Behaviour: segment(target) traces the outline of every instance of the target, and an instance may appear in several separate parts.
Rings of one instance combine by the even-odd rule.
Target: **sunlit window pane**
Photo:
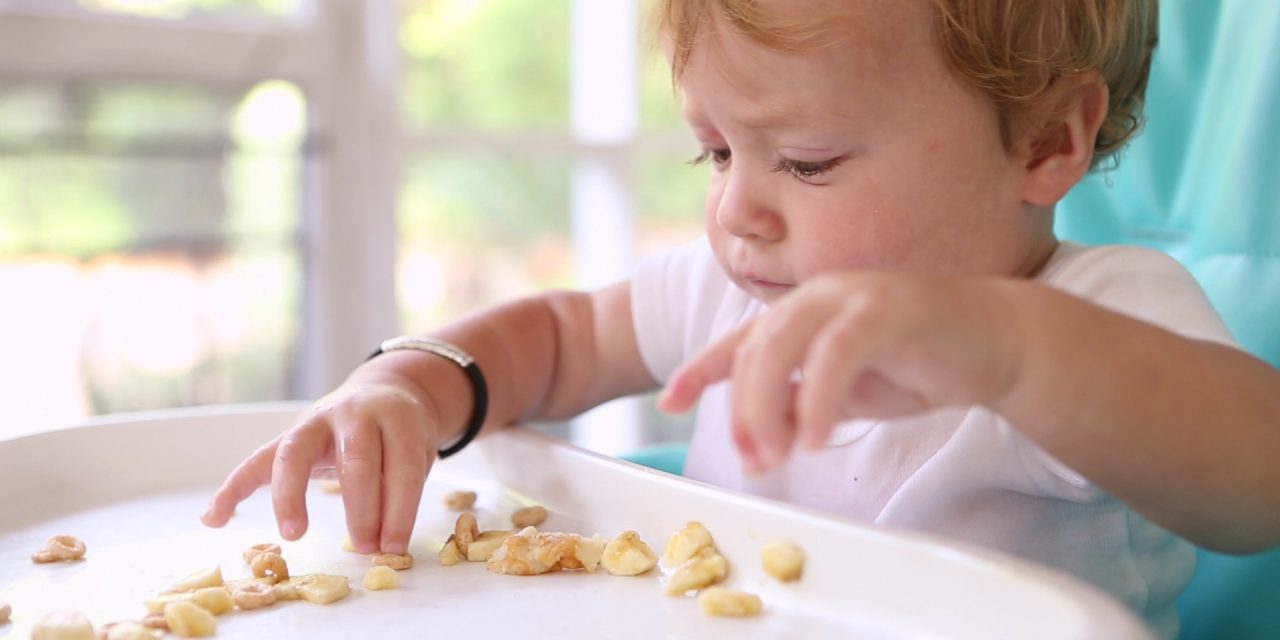
[[[432,150],[407,159],[400,203],[400,215],[398,283],[402,325],[406,331],[423,331],[479,307],[551,287],[565,287],[573,284],[573,268],[568,215],[568,159],[563,154],[490,148]]]
[[[284,17],[297,14],[313,0],[41,0],[45,2],[57,2],[74,5],[87,10],[108,13],[125,14],[158,18],[177,19],[203,15],[214,15],[232,17]]]
[[[0,113],[8,116],[0,133],[0,299],[7,300],[0,327],[0,388],[29,391],[8,394],[0,436],[71,422],[91,414],[174,406],[287,398],[292,384],[302,276],[297,246],[306,127],[303,95],[289,83],[267,82],[237,90],[178,83],[97,82],[0,83]]]
[[[399,41],[405,56],[403,63],[402,103],[406,128],[412,132],[447,125],[495,129],[538,128],[564,129],[568,121],[569,0],[408,0],[402,3],[404,14]]]

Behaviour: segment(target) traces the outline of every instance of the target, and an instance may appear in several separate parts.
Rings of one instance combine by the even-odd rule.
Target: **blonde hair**
[[[985,94],[997,109],[1004,145],[1012,151],[1039,132],[1034,130],[1056,106],[1055,81],[1096,70],[1109,89],[1108,112],[1094,143],[1094,167],[1115,154],[1141,128],[1143,103],[1152,54],[1157,42],[1158,18],[1157,0],[932,0],[938,37],[946,59],[958,76]],[[700,32],[716,15],[734,29],[765,46],[782,51],[805,51],[833,43],[856,22],[856,13],[834,7],[849,2],[828,1],[833,10],[799,19],[787,18],[762,10],[760,0],[660,0],[656,24],[673,45],[673,78],[678,78],[691,56]]]

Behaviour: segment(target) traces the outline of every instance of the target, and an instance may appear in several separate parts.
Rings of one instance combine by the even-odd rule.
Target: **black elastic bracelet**
[[[486,381],[474,358],[458,347],[442,340],[424,337],[401,336],[385,340],[366,360],[370,360],[388,351],[401,350],[414,350],[428,352],[445,358],[459,365],[468,376],[473,390],[473,410],[463,435],[453,444],[438,451],[438,458],[445,459],[459,452],[478,435],[486,419],[488,404],[488,393]]]

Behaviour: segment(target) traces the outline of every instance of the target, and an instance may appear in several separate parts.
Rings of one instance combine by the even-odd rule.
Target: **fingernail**
[[[403,554],[405,551],[405,547],[403,544],[395,542],[391,542],[382,545],[382,552],[390,554]]]
[[[298,535],[300,530],[300,526],[298,522],[290,519],[281,522],[280,527],[281,535],[285,538],[291,540],[295,539]]]

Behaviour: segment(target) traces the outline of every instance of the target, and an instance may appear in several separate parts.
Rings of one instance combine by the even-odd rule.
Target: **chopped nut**
[[[460,514],[455,524],[454,540],[459,551],[465,556],[470,542],[476,538],[479,534],[479,529],[474,515],[468,512]]]
[[[466,559],[472,562],[484,562],[488,560],[496,549],[500,547],[505,539],[515,532],[502,530],[483,531],[467,546]]]
[[[699,522],[691,521],[683,528],[672,533],[664,550],[661,563],[665,567],[677,567],[693,557],[704,548],[712,546],[713,542],[710,532]]]
[[[371,590],[382,590],[393,589],[399,587],[399,577],[395,570],[387,566],[380,565],[371,567],[366,573],[362,582],[365,588]]]
[[[442,547],[439,553],[439,558],[442,565],[447,566],[455,565],[466,559],[466,558],[457,547],[454,534],[450,536]]]
[[[765,545],[762,550],[762,565],[765,572],[772,577],[783,582],[794,581],[802,576],[806,556],[802,549],[793,543],[782,541],[775,541]]]
[[[519,509],[512,513],[511,518],[513,525],[518,529],[530,526],[538,526],[546,519],[548,511],[543,507],[539,506],[530,506]]]
[[[614,575],[631,576],[639,575],[649,571],[657,564],[657,555],[649,546],[640,539],[638,533],[634,531],[624,531],[605,546],[602,558],[602,564],[609,573]]]
[[[205,587],[197,590],[191,594],[190,601],[216,616],[227,612],[234,608],[235,604],[230,591],[225,586],[221,587]]]
[[[445,495],[444,503],[447,508],[454,511],[464,511],[472,508],[477,498],[476,492],[472,491],[453,491]]]
[[[164,611],[164,618],[170,631],[179,636],[188,638],[212,636],[216,630],[216,621],[212,614],[191,602],[185,601],[176,601],[166,605]]]
[[[762,609],[762,601],[758,596],[744,592],[731,590],[720,587],[710,587],[700,592],[697,597],[697,601],[700,608],[704,613],[714,616],[744,617],[758,615]]]
[[[374,554],[371,559],[373,566],[384,566],[397,571],[406,570],[413,567],[414,560],[413,556],[408,553],[403,554]]]
[[[518,533],[507,537],[486,563],[488,570],[498,573],[517,575],[536,575],[553,571],[580,569],[591,571],[595,569],[603,552],[604,542],[598,535],[586,539],[577,534],[557,532],[538,532],[532,527],[528,527]]]
[[[687,592],[704,588],[722,581],[727,575],[727,560],[712,547],[704,547],[699,553],[681,565],[670,575],[664,588],[664,594],[669,595],[681,595]]]
[[[357,553],[357,552],[348,533],[344,538],[341,544],[341,549],[348,552]]]
[[[321,479],[317,481],[317,485],[321,492],[332,495],[341,494],[341,485],[338,480],[329,478],[330,479]]]
[[[33,626],[31,640],[97,640],[92,624],[85,615],[77,611],[58,611],[47,615]]]

